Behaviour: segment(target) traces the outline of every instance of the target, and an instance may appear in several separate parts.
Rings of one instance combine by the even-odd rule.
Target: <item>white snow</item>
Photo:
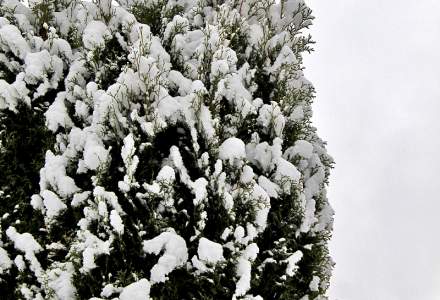
[[[92,49],[96,47],[103,47],[105,43],[105,41],[110,35],[110,33],[107,27],[103,22],[99,21],[92,21],[87,24],[87,25],[84,31],[82,39],[84,44],[85,48],[90,49]]]
[[[274,63],[270,69],[271,74],[279,74],[281,70],[282,71],[283,67],[293,67],[291,66],[298,63],[294,53],[293,52],[290,48],[289,46],[285,45],[281,50],[277,58]],[[283,79],[283,75],[281,74],[280,78],[278,79]]]
[[[160,182],[161,181],[169,183],[173,183],[175,180],[175,174],[174,169],[169,166],[164,166],[159,172],[156,178],[156,180]]]
[[[201,177],[197,179],[194,183],[190,178],[187,171],[186,166],[185,168],[179,149],[175,146],[170,147],[170,157],[175,167],[179,172],[180,178],[184,184],[186,184],[191,190],[195,197],[193,201],[194,205],[198,205],[204,201],[207,196],[207,192],[206,188],[208,184],[208,182],[205,178]]]
[[[333,219],[334,211],[330,204],[325,204],[323,208],[320,211],[318,215],[318,223],[314,226],[313,231],[318,232],[322,231],[326,229],[331,229]]]
[[[10,22],[7,18],[3,17],[0,17],[0,28],[4,26],[5,25],[11,24],[10,23]]]
[[[72,50],[69,43],[65,40],[60,38],[56,38],[52,39],[52,46],[50,49],[50,54],[52,55],[56,55],[62,57],[68,61],[72,60]]]
[[[79,270],[83,273],[87,273],[98,266],[95,263],[95,258],[100,255],[104,254],[109,255],[110,253],[110,247],[112,240],[110,239],[106,241],[101,240],[89,231],[85,230],[78,233],[78,243],[75,247],[80,251],[82,251],[83,265]]]
[[[300,229],[301,232],[307,232],[316,221],[318,221],[315,215],[316,207],[316,201],[312,198],[318,195],[320,191],[320,187],[323,183],[325,179],[325,171],[321,166],[312,176],[305,181],[304,188],[305,203],[304,212],[304,217]],[[328,210],[328,214],[327,218],[331,220],[332,211],[331,208]]]
[[[76,116],[84,120],[85,119],[87,119],[89,110],[89,106],[84,102],[80,100],[76,100],[75,105],[75,116]]]
[[[230,48],[223,45],[220,45],[219,47],[213,55],[212,61],[213,59],[213,64],[214,64],[218,61],[225,61],[227,65],[226,69],[220,71],[219,74],[225,74],[231,72],[235,72],[236,70],[236,65],[238,61],[237,56],[235,51]],[[219,68],[224,69],[224,65]],[[211,66],[211,71],[212,69],[212,64]]]
[[[43,190],[40,194],[41,195],[43,199],[43,203],[46,209],[46,214],[49,219],[51,219],[59,215],[62,211],[66,209],[67,207],[60,199],[56,194],[51,191],[47,190]]]
[[[281,148],[281,144],[282,142],[280,138],[275,138],[273,141],[273,145],[271,146],[266,142],[258,143],[258,139],[257,139],[246,145],[246,150],[248,159],[252,162],[258,166],[266,173],[273,170],[276,164],[281,157],[282,153]]]
[[[124,144],[121,149],[121,156],[125,164],[128,164],[129,162],[132,158],[136,149],[135,150],[134,142],[135,144],[133,136],[131,133],[125,137],[123,141]]]
[[[122,208],[119,203],[116,194],[113,192],[109,192],[105,191],[103,187],[99,186],[96,186],[93,191],[94,196],[97,200],[101,199],[105,199],[120,215],[124,215]]]
[[[20,31],[16,26],[7,24],[9,25],[3,25],[0,29],[0,46],[3,51],[7,53],[9,49],[16,56],[22,59],[24,59],[27,53],[30,52],[30,48],[26,41],[22,36]]]
[[[211,70],[210,77],[212,82],[214,82],[215,79],[220,78],[225,75],[229,73],[229,66],[227,61],[225,60],[216,60],[211,63]]]
[[[99,199],[98,202],[97,208],[98,214],[104,218],[108,217],[108,209],[106,203],[103,199]]]
[[[19,99],[19,95],[13,84],[12,86],[5,81],[6,80],[0,79],[0,110],[7,109],[8,109],[15,112]]]
[[[317,276],[313,276],[312,280],[309,285],[309,287],[311,291],[315,292],[319,291],[320,278]]]
[[[47,272],[48,282],[48,286],[52,289],[59,300],[66,300],[75,299],[76,295],[76,290],[74,286],[72,281],[73,277],[74,267],[71,261],[63,264],[58,264],[60,266]]]
[[[182,53],[184,61],[188,61],[202,42],[201,42],[204,37],[204,35],[203,31],[199,30],[193,30],[195,31],[191,31],[184,33],[186,34],[176,34],[173,40],[175,47],[176,51],[182,51]]]
[[[294,122],[299,122],[304,119],[305,115],[305,113],[303,107],[304,106],[296,106],[288,117],[288,119],[293,121]]]
[[[309,178],[305,181],[305,187],[304,192],[305,194],[307,199],[308,199],[319,194],[321,183],[322,185],[325,179],[325,172],[323,168],[319,167],[317,171]]]
[[[42,198],[37,194],[35,194],[31,196],[31,203],[32,207],[36,210],[44,211],[44,206]]]
[[[259,233],[263,232],[265,227],[267,226],[266,222],[267,218],[267,214],[265,213],[269,211],[269,209],[265,210],[261,203],[257,203],[257,213],[256,218],[254,222],[257,227],[255,227],[253,223],[247,222],[246,225],[246,229],[247,235],[245,239],[243,239],[244,244],[246,244],[253,240],[257,237]],[[262,221],[260,220],[263,219]]]
[[[286,274],[289,276],[294,276],[294,275],[298,269],[297,263],[302,259],[303,255],[303,253],[299,250],[296,251],[296,252],[291,255],[285,260],[283,261],[287,263],[286,272]]]
[[[39,81],[44,81],[46,86],[50,85],[47,77],[49,75],[47,74],[48,70],[52,70],[57,73],[60,73],[59,67],[61,63],[61,72],[62,72],[63,65],[61,59],[56,56],[51,56],[48,51],[44,49],[40,52],[28,53],[25,58],[25,66],[26,64],[25,73],[25,81],[30,84],[35,84]],[[44,94],[42,91],[40,94]],[[46,87],[41,86],[45,89]],[[60,74],[56,74],[59,76]]]
[[[108,284],[106,285],[105,285],[100,294],[101,297],[104,297],[109,298],[112,294],[117,293],[118,293],[123,289],[121,288],[116,287],[112,284]]]
[[[4,274],[12,265],[12,260],[10,259],[8,254],[7,251],[0,247],[0,274]]]
[[[110,212],[110,223],[114,230],[117,234],[122,235],[124,232],[124,226],[122,220],[120,216],[115,209]]]
[[[214,123],[212,119],[211,111],[209,109],[206,105],[202,104],[200,108],[200,120],[202,124],[202,128],[206,138],[209,140],[210,139],[216,138],[215,135]]]
[[[150,43],[149,48],[149,54],[157,63],[159,67],[162,71],[169,71],[171,67],[170,60],[170,55],[165,50],[162,45],[161,40],[156,36],[150,36],[151,39],[149,43]]]
[[[66,175],[66,167],[68,163],[67,158],[61,155],[57,155],[53,154],[50,150],[47,150],[45,158],[45,163],[44,167],[40,171],[40,181],[39,183],[41,191],[48,189],[54,189],[58,192],[61,197],[68,197],[80,190],[79,189],[72,178]]]
[[[195,254],[191,259],[192,266],[196,269],[197,269],[196,274],[197,275],[201,274],[202,273],[206,272],[210,270],[203,261],[199,260],[197,256]]]
[[[17,255],[14,260],[14,263],[19,271],[21,272],[25,270],[26,266],[22,255]]]
[[[256,208],[255,224],[256,222],[258,232],[263,232],[267,225],[267,220],[268,214],[270,210],[270,198],[269,196],[262,187],[257,184],[255,184],[252,191],[252,197],[255,201],[257,210]]]
[[[315,207],[316,201],[312,198],[311,198],[307,200],[304,212],[304,215],[302,223],[300,229],[301,232],[308,232],[313,224],[318,220],[315,216]]]
[[[233,105],[237,112],[239,112],[243,118],[247,116],[251,113],[255,113],[256,109],[252,104],[253,99],[252,95],[244,85],[240,74],[236,73],[232,73],[225,76],[218,84],[218,88],[214,98],[221,100],[224,97]]]
[[[234,200],[232,196],[229,192],[225,191],[223,195],[223,204],[225,208],[227,211],[231,211],[233,208],[234,204]]]
[[[135,146],[135,142],[132,134],[130,133],[123,140],[124,144],[121,150],[121,155],[125,165],[126,171],[126,175],[124,175],[124,181],[119,181],[119,187],[122,191],[127,192],[133,186],[137,186],[137,183],[134,177],[139,161],[138,155],[135,155],[136,150]]]
[[[284,192],[288,192],[291,190],[291,186],[298,183],[301,177],[301,174],[293,164],[286,160],[280,157],[277,162],[277,166],[276,171],[274,176],[274,180],[278,183]]]
[[[260,176],[258,179],[258,183],[266,192],[269,196],[273,198],[277,198],[280,191],[280,187],[276,184],[271,181],[266,177],[264,176]]]
[[[238,259],[236,269],[236,274],[239,279],[236,284],[236,289],[233,296],[233,299],[240,296],[244,296],[251,286],[251,271],[252,267],[251,262],[255,260],[259,251],[257,244],[253,243],[245,248],[242,252],[240,257]]]
[[[232,165],[235,159],[240,160],[246,158],[245,144],[242,140],[234,137],[232,137],[227,139],[223,142],[219,148],[219,158],[223,160],[224,161],[229,161]]]
[[[123,288],[123,289],[119,296],[119,300],[149,300],[150,289],[151,285],[149,281],[147,279],[143,278],[131,284]]]
[[[264,300],[261,296],[257,295],[258,296],[248,295],[247,295],[242,299],[247,300]]]
[[[180,72],[175,70],[171,70],[168,75],[168,77],[169,83],[171,88],[178,88],[178,92],[181,96],[185,96],[191,93],[192,89],[191,87],[192,85],[192,80],[189,79],[183,76]]]
[[[171,34],[179,33],[183,33],[187,31],[189,27],[189,20],[179,15],[175,15],[177,16],[174,16],[172,21],[168,23],[166,27],[163,36],[164,34],[164,40],[168,40],[171,38]]]
[[[273,160],[273,156],[271,146],[266,142],[262,142],[264,143],[259,143],[255,148],[255,154],[254,158],[259,164],[263,171],[267,172],[271,169],[272,169],[274,163]]]
[[[285,123],[286,122],[280,107],[276,102],[272,102],[271,105],[265,104],[259,109],[259,115],[257,121],[262,127],[264,132],[273,133],[275,137],[281,137],[284,129]]]
[[[251,271],[251,262],[248,260],[244,258],[240,257],[237,264],[237,268],[236,273],[239,278],[239,279],[236,284],[236,289],[234,294],[235,298],[237,296],[241,296],[245,295],[248,290],[250,289]]]
[[[293,158],[297,155],[298,155],[305,159],[309,159],[312,156],[313,152],[313,146],[310,142],[303,140],[300,140],[296,141],[293,147],[289,147],[285,152],[285,156]]]
[[[151,270],[151,275],[150,280],[152,284],[159,282],[164,282],[168,279],[166,276],[176,268],[184,265],[188,259],[188,253],[185,240],[173,231],[160,233],[160,235],[152,239],[143,242],[143,248],[144,252],[157,255],[162,251],[164,251],[163,255],[159,259],[158,261]]]
[[[91,193],[90,191],[84,191],[86,192],[76,193],[75,193],[71,202],[71,206],[74,207],[76,207],[80,205],[86,201],[89,197]]]
[[[199,240],[198,251],[197,250],[198,255],[198,258],[206,263],[215,264],[221,261],[224,261],[223,253],[223,249],[221,244],[211,241],[210,240],[203,237]]]
[[[15,228],[11,226],[6,230],[6,234],[10,240],[14,242],[14,247],[25,254],[25,259],[29,262],[31,271],[34,273],[37,278],[37,280],[41,281],[42,277],[43,271],[39,262],[35,255],[35,254],[41,252],[42,248],[38,242],[34,238],[30,233],[23,233],[21,234],[17,232]]]
[[[242,172],[240,176],[240,181],[244,184],[248,184],[252,182],[254,175],[254,173],[252,167],[248,165],[247,165],[243,167]]]
[[[75,157],[79,154],[77,153],[83,151],[84,146],[86,137],[86,133],[84,131],[77,127],[73,127],[70,131],[68,135],[68,143],[67,148],[65,153],[65,156],[71,158],[71,157]]]
[[[248,40],[251,45],[253,45],[257,46],[263,38],[264,37],[264,33],[263,28],[261,24],[255,23],[256,24],[251,24],[249,27],[249,31]]]
[[[206,188],[208,184],[208,182],[205,178],[201,177],[202,178],[198,178],[195,182],[189,184],[192,188],[193,192],[195,195],[193,202],[195,206],[199,205],[207,196],[207,192]]]
[[[19,103],[31,104],[33,99],[53,89],[63,80],[64,84],[44,113],[47,128],[58,135],[54,150],[46,152],[45,165],[40,171],[40,191],[30,199],[31,206],[45,215],[46,226],[56,226],[54,219],[66,209],[74,208],[81,214],[75,237],[64,244],[57,240],[44,248],[51,255],[61,249],[70,253],[61,264],[52,261],[42,269],[35,255],[43,249],[30,233],[19,234],[13,226],[5,230],[7,237],[21,255],[8,251],[0,240],[0,273],[8,271],[15,261],[17,268],[35,273],[40,286],[23,285],[16,289],[29,299],[42,299],[41,293],[53,290],[53,298],[73,300],[76,296],[72,281],[75,272],[86,273],[97,267],[97,260],[100,255],[113,255],[113,242],[123,236],[131,217],[123,211],[115,192],[106,192],[100,185],[112,158],[109,152],[120,151],[123,163],[118,169],[121,179],[114,188],[126,196],[129,191],[145,205],[153,197],[160,199],[153,213],[160,223],[175,214],[191,214],[193,210],[178,209],[174,204],[187,201],[174,186],[177,179],[192,193],[190,197],[200,217],[195,225],[189,220],[185,226],[194,226],[195,233],[190,238],[191,246],[171,228],[162,228],[159,235],[143,242],[143,250],[153,261],[149,279],[133,278],[132,283],[124,287],[114,276],[102,283],[99,297],[126,300],[148,300],[151,285],[167,281],[169,274],[178,268],[184,268],[197,275],[221,267],[225,261],[224,250],[234,253],[226,258],[236,265],[235,274],[230,274],[236,285],[233,299],[262,300],[262,296],[246,294],[251,290],[252,268],[260,270],[262,264],[253,266],[259,251],[255,238],[266,228],[271,199],[296,193],[304,216],[297,234],[329,230],[333,213],[329,205],[315,205],[318,198],[325,197],[324,183],[326,170],[319,158],[326,151],[321,149],[313,131],[291,145],[282,144],[286,121],[309,127],[303,120],[311,116],[310,104],[305,100],[288,107],[285,99],[270,102],[272,96],[257,99],[255,75],[263,70],[275,84],[287,84],[287,90],[296,89],[307,92],[298,54],[294,52],[297,37],[289,35],[285,26],[293,19],[288,15],[303,0],[286,0],[283,18],[278,2],[271,5],[265,21],[261,0],[243,1],[243,11],[224,4],[213,8],[195,0],[166,1],[163,13],[182,5],[185,11],[178,14],[171,21],[165,17],[161,34],[154,37],[148,25],[138,23],[128,9],[136,0],[124,0],[119,3],[104,0],[100,3],[85,2],[73,6],[71,11],[54,12],[53,23],[44,27],[50,31],[47,39],[35,36],[30,10],[15,0],[4,0],[7,9],[17,4],[17,11],[0,19],[0,59],[17,77],[13,84],[0,79],[0,110],[7,109],[14,111]],[[158,133],[174,126],[183,126],[189,130],[189,142],[178,139],[170,142],[170,156],[158,155],[156,178],[147,182],[136,183],[136,170],[141,167],[139,157],[146,146],[151,146]],[[94,55],[105,50],[105,44],[113,34],[130,63],[120,69],[113,69],[116,80],[108,86],[100,84],[102,65],[92,66],[98,74],[91,74],[89,64]],[[220,230],[222,236],[205,238],[203,228],[210,217],[206,206],[213,196],[228,212],[232,223]],[[247,48],[243,54],[233,51],[228,31],[236,22],[247,35]],[[294,276],[303,252],[283,247],[287,276]],[[238,200],[253,205],[254,219],[239,219],[233,209]],[[66,40],[70,29],[75,29],[86,51],[71,46]],[[262,64],[249,64],[252,49],[270,54]],[[187,145],[194,153],[199,175],[192,171],[191,162],[183,159],[180,151],[187,151]],[[133,220],[144,239],[152,237],[140,220]],[[243,133],[251,135],[251,141],[240,133],[255,121],[258,131]],[[309,286],[313,292],[320,287],[320,279],[314,276]],[[105,22],[102,13],[111,7],[114,15]],[[146,6],[161,5],[157,0],[146,0]],[[91,177],[90,186],[79,183],[84,177]],[[249,19],[250,4],[259,12]],[[73,259],[79,260],[79,270],[68,262]],[[266,29],[266,22],[272,22],[274,32]],[[188,262],[188,247],[193,252],[197,249]],[[222,115],[224,104],[228,108],[226,117]],[[41,0],[32,0],[33,6]]]
[[[227,227],[229,228],[224,229],[223,234],[222,232],[221,238],[222,240],[226,240],[229,237],[232,232],[231,228]]]
[[[33,254],[38,253],[43,249],[40,245],[34,238],[30,233],[21,233],[23,234],[18,233],[14,227],[10,227],[6,230],[6,234],[10,240],[14,242],[14,247],[18,250],[26,254]]]
[[[84,163],[87,168],[91,170],[95,170],[99,168],[103,164],[107,163],[109,159],[109,150],[105,149],[101,140],[97,136],[93,134],[89,134],[86,141],[84,148]]]
[[[46,118],[46,125],[52,132],[56,132],[59,127],[62,127],[67,129],[73,126],[73,123],[68,114],[67,109],[64,102],[65,98],[65,92],[60,92],[44,114]]]
[[[241,242],[241,241],[245,235],[245,229],[241,226],[237,226],[234,232],[234,236],[237,241],[237,242]]]

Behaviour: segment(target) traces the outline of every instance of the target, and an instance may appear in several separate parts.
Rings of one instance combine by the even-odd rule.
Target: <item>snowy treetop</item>
[[[35,0],[26,5],[16,0],[0,0],[0,113],[19,113],[23,106],[42,112],[46,128],[56,141],[44,155],[44,163],[39,170],[38,190],[27,199],[41,227],[33,232],[21,231],[12,214],[1,218],[0,253],[0,277],[14,284],[12,292],[26,299],[202,299],[323,299],[332,267],[326,246],[332,227],[333,211],[327,201],[325,187],[332,162],[310,121],[314,88],[303,75],[302,52],[311,50],[312,39],[305,33],[312,20],[311,11],[302,0],[283,0],[279,3],[269,0],[171,0],[69,1]],[[28,275],[12,279],[17,272]]]

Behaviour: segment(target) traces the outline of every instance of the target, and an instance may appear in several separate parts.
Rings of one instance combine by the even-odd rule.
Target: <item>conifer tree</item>
[[[328,253],[327,243],[332,230],[333,212],[326,198],[326,186],[332,161],[310,121],[314,89],[303,73],[302,54],[312,50],[313,41],[306,31],[314,17],[303,0],[156,0],[33,0],[26,4],[16,0],[0,0],[0,298],[7,299],[324,299],[333,263]]]

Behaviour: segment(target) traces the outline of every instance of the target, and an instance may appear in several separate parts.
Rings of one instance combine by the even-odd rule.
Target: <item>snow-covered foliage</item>
[[[304,33],[313,18],[303,0],[162,0],[36,1],[0,0],[0,166],[5,175],[0,180],[0,289],[5,298],[49,299],[324,299],[333,263],[328,255],[327,244],[332,229],[333,211],[327,200],[325,189],[332,161],[310,121],[314,88],[303,75],[302,53],[311,51],[312,38]]]

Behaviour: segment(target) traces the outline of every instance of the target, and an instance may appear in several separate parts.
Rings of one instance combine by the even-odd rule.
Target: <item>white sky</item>
[[[330,294],[330,300],[440,300],[440,192],[440,57],[440,1],[436,0],[335,0],[309,0],[308,4],[313,8],[316,18],[312,33],[317,43],[316,52],[305,58],[306,74],[318,90],[314,106],[314,123],[321,137],[328,141],[328,150],[337,162],[332,174],[329,197],[336,211],[334,235],[330,251],[336,263]]]

